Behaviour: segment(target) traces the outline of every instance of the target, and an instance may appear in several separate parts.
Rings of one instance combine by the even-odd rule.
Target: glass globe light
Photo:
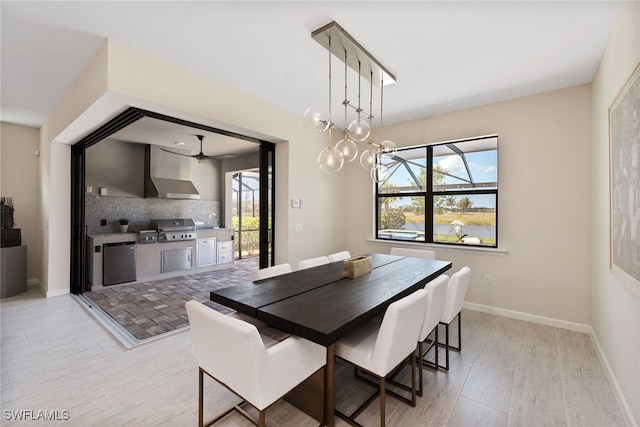
[[[372,180],[377,183],[383,182],[387,178],[389,171],[388,166],[380,162],[377,162],[374,167],[371,168],[370,173]]]
[[[360,163],[363,168],[367,170],[371,170],[371,168],[375,165],[376,159],[376,155],[377,151],[373,148],[371,147],[369,148],[363,152],[360,158]]]
[[[313,131],[322,132],[326,131],[331,124],[330,119],[329,113],[322,107],[318,105],[315,105],[308,107],[304,114],[304,124],[306,128]]]
[[[389,140],[386,140],[381,143],[381,150],[382,152],[381,157],[385,159],[391,159],[396,156],[397,152],[397,146],[393,141]]]
[[[338,142],[335,147],[335,150],[339,151],[342,154],[344,162],[348,163],[353,161],[357,157],[358,151],[357,147],[354,141],[345,136],[345,137]]]
[[[342,168],[344,161],[341,153],[334,148],[324,148],[320,153],[318,157],[318,164],[320,169],[324,172],[329,174],[337,172]]]
[[[368,121],[364,119],[354,119],[349,125],[347,129],[348,134],[352,140],[357,141],[362,141],[366,140],[369,136],[370,132],[370,126]]]

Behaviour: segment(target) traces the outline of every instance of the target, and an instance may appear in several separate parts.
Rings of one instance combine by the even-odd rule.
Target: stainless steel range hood
[[[145,148],[144,193],[145,197],[150,198],[185,199],[200,199],[200,195],[195,186],[191,180],[191,166],[192,158],[169,153],[162,150],[159,146],[147,145]],[[184,150],[177,150],[172,148],[171,151],[180,152],[189,155],[190,153]]]

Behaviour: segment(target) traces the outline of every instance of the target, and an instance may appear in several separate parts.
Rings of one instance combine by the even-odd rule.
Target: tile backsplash
[[[120,232],[119,218],[129,218],[129,232],[135,232],[148,229],[151,218],[152,219],[190,218],[197,222],[202,222],[207,225],[213,225],[214,220],[213,215],[217,215],[219,224],[224,225],[221,202],[208,200],[179,200],[126,197],[106,197],[87,194],[85,198],[85,216],[88,235]],[[104,226],[100,225],[102,219],[106,219],[108,223]]]

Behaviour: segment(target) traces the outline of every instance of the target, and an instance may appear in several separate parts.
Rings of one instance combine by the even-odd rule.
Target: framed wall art
[[[640,63],[639,63],[616,96],[609,110],[610,166],[610,243],[611,269],[616,275],[628,280],[640,288]]]

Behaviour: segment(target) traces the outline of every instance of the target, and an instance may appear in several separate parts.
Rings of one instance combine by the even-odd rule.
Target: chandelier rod
[[[328,110],[329,116],[328,139],[328,148],[331,149],[332,147],[332,129],[333,125],[332,120],[332,106],[331,108],[332,102],[332,66],[331,35],[328,36],[329,52],[329,68],[328,72],[329,74],[329,100]]]
[[[351,104],[348,100],[347,77],[347,62],[348,54],[346,49],[344,49],[344,98],[343,102],[344,108],[344,120],[343,125],[344,127],[343,132],[346,139],[347,133],[347,106]]]

